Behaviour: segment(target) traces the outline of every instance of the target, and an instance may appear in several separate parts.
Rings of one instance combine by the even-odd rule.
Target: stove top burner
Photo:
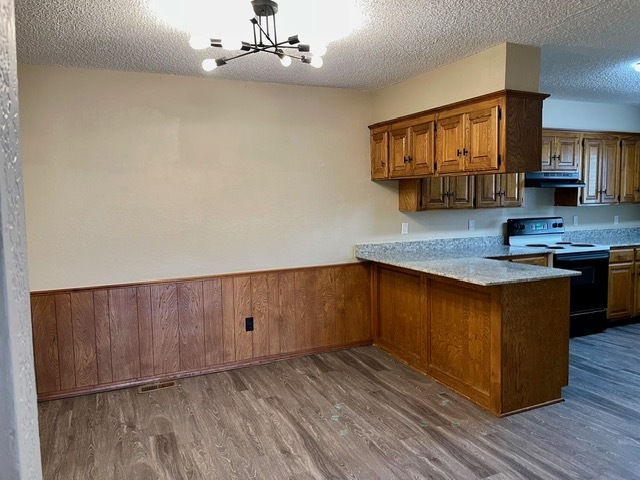
[[[589,243],[584,240],[578,240],[574,243],[563,237],[565,233],[564,222],[561,217],[544,217],[540,218],[507,219],[507,234],[506,243],[511,246],[518,247],[542,248],[549,252],[564,258],[572,255],[581,256],[587,254],[599,252],[608,252],[609,246]]]

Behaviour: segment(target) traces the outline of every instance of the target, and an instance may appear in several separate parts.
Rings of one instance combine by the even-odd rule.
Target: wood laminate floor
[[[442,386],[373,347],[306,357],[179,381],[180,387],[144,394],[132,389],[43,403],[39,406],[42,454],[45,479],[328,479],[398,479],[421,478],[448,479],[640,479],[640,324],[609,329],[605,333],[571,340],[570,386],[564,390],[565,402],[505,418],[496,418]]]

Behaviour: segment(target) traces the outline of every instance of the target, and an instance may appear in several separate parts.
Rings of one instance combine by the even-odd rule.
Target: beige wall
[[[369,94],[355,91],[233,82],[159,75],[30,66],[21,66],[19,72],[30,273],[32,290],[114,283],[352,261],[353,244],[381,230],[376,219],[378,209],[392,212],[393,194],[369,181],[368,130],[372,108]]]
[[[508,43],[503,43],[448,65],[443,66],[394,85],[377,91],[373,93],[374,113],[374,122],[384,121],[400,116],[437,107],[508,88],[508,89],[538,92],[540,72],[540,48]]]

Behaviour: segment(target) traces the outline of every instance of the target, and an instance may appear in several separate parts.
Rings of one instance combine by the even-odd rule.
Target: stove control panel
[[[546,217],[542,218],[532,218],[510,219],[507,220],[507,237],[515,236],[549,234],[561,234],[565,233],[564,222],[562,217]]]

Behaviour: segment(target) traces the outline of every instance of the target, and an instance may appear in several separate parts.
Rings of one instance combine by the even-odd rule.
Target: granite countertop
[[[565,233],[564,237],[569,241],[578,242],[592,243],[604,245],[608,245],[612,247],[623,247],[640,246],[640,228],[621,228],[617,229],[583,230],[570,231]]]
[[[553,251],[545,248],[513,247],[504,244],[504,236],[487,236],[485,237],[472,237],[377,243],[358,244],[355,248],[355,254],[357,258],[409,269],[483,286],[529,282],[580,275],[580,272],[500,261],[494,259],[523,255],[547,254]],[[640,246],[640,228],[620,228],[616,229],[581,230],[567,231],[563,237],[568,241],[600,244],[615,247]]]
[[[495,258],[523,255],[545,254],[552,251],[544,248],[512,247],[503,244],[503,236],[477,237],[441,239],[419,241],[357,244],[355,250],[357,258],[413,270],[482,286],[489,286],[529,282],[580,275],[579,272],[502,261]]]

